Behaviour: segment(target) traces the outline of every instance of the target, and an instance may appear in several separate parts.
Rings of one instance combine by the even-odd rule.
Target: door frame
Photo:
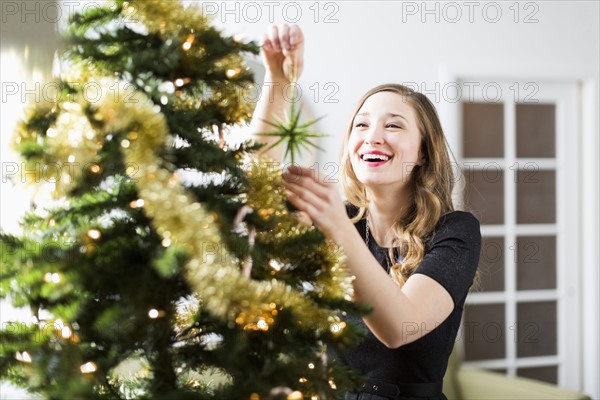
[[[568,82],[577,84],[579,97],[578,112],[579,128],[578,139],[576,144],[579,156],[577,167],[579,173],[578,188],[579,207],[576,216],[579,228],[577,233],[579,258],[579,309],[577,315],[579,322],[578,346],[574,350],[579,352],[579,365],[568,366],[579,372],[576,379],[571,372],[571,378],[565,380],[565,388],[585,392],[593,398],[600,398],[600,383],[597,379],[597,375],[600,370],[600,345],[598,341],[600,334],[600,253],[596,244],[600,242],[599,215],[600,168],[599,159],[599,117],[597,112],[600,102],[598,87],[599,81],[594,77],[563,73],[559,74],[542,71],[528,72],[524,70],[522,74],[507,73],[505,68],[496,67],[483,70],[477,67],[464,65],[460,66],[441,64],[438,69],[439,87],[442,91],[441,101],[436,106],[450,147],[455,154],[458,160],[462,159],[461,136],[461,101],[454,101],[451,96],[449,101],[444,101],[444,88],[449,88],[466,78],[476,78],[481,81],[548,82]]]

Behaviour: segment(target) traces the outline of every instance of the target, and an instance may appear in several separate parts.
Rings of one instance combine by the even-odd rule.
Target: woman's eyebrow
[[[399,114],[397,114],[389,112],[389,113],[386,114],[387,116],[392,117],[398,117],[406,121],[407,123],[408,121],[403,115]]]
[[[407,122],[409,121],[403,115],[390,112],[389,112],[385,114],[387,117],[398,117],[403,119]],[[368,112],[364,112],[356,114],[357,118],[359,116],[370,116],[370,113]]]

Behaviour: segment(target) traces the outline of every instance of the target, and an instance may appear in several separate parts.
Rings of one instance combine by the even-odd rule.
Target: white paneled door
[[[461,83],[481,90],[474,90],[460,104],[458,111],[459,139],[457,156],[462,166],[466,188],[463,198],[465,204],[481,221],[483,238],[480,268],[480,288],[470,295],[465,311],[462,335],[466,364],[502,371],[513,376],[523,376],[554,383],[567,388],[580,389],[581,336],[580,311],[580,212],[579,117],[579,88],[576,82],[566,83],[515,81],[478,81],[472,79]]]

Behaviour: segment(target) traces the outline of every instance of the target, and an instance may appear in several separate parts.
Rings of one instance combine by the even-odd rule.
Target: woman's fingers
[[[291,51],[293,55],[296,65],[296,72],[298,77],[302,75],[304,63],[304,37],[302,31],[298,25],[292,25],[290,28],[290,39]]]
[[[294,174],[284,172],[282,176],[284,180],[284,185],[293,184],[301,187],[305,190],[308,190],[314,193],[320,198],[325,201],[330,197],[328,195],[330,190],[332,190],[331,185],[323,185],[316,181],[312,175],[304,175],[302,176]]]
[[[274,50],[277,51],[281,51],[282,47],[281,46],[279,30],[277,26],[278,25],[272,25],[271,27],[269,39],[270,39],[273,45]]]
[[[304,36],[299,26],[295,25],[290,26],[285,23],[280,25],[272,25],[263,40],[263,59],[268,70],[278,78],[284,78],[288,80],[298,80],[303,70],[304,61],[303,57],[304,49]]]
[[[285,51],[289,51],[291,47],[290,42],[290,27],[286,24],[281,24],[278,29],[279,33],[279,39],[282,51],[285,50]]]
[[[302,184],[289,182],[285,182],[285,189],[303,200],[308,202],[313,205],[317,208],[320,208],[320,203],[322,203],[322,198],[316,193],[306,187]]]
[[[315,200],[317,200],[314,195],[302,189],[298,185],[290,184],[285,186],[288,192],[288,198],[291,203],[299,210],[308,214],[311,220],[316,220],[318,213],[317,208],[314,203]]]
[[[317,183],[307,178],[303,178],[302,182],[285,182],[285,187],[288,194],[289,201],[299,210],[306,213],[317,227],[330,238],[334,237],[336,230],[339,230],[340,225],[347,217],[342,203],[337,193],[337,189],[332,184],[331,188],[320,195],[312,189],[315,186],[319,187]],[[324,189],[320,187],[320,190]]]
[[[295,165],[290,165],[284,173],[284,178],[292,181],[296,180],[309,179],[319,184],[320,186],[329,187],[330,183],[325,182],[325,178],[322,176],[318,170],[308,168]]]
[[[328,237],[335,240],[335,238],[350,222],[347,216],[345,208],[340,196],[337,186],[331,183],[326,183],[317,170],[294,165],[287,168],[285,172],[282,174],[284,186],[288,194],[289,201],[299,210],[307,213],[315,225]]]
[[[294,213],[298,219],[299,222],[305,225],[310,226],[313,224],[312,220],[308,214],[309,213],[307,213],[303,211],[298,211]]]
[[[283,174],[291,179],[298,179],[302,177],[310,177],[317,178],[317,171],[313,169],[309,169],[295,164],[293,165],[287,166]]]
[[[300,45],[303,45],[304,41],[304,37],[302,31],[298,25],[292,25],[289,30],[290,44],[292,48]]]
[[[269,34],[269,38],[273,45],[273,49],[276,51],[289,51],[293,45],[290,40],[291,37],[290,32],[292,29],[289,25],[285,24],[278,25],[272,25]],[[296,25],[293,30],[295,39],[298,35],[298,31],[302,32]]]
[[[263,37],[263,42],[262,46],[263,50],[265,50],[269,52],[273,52],[274,50],[273,42],[271,40],[266,33]]]
[[[299,209],[308,213],[312,220],[322,222],[323,215],[329,211],[333,205],[331,204],[330,197],[327,193],[318,193],[306,186],[304,181],[303,184],[293,183],[286,183],[285,188],[293,195],[289,198],[291,202],[294,198],[301,200],[301,203],[304,208],[299,208]]]

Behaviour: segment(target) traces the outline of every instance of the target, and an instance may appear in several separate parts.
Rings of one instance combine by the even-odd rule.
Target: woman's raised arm
[[[255,109],[250,127],[250,132],[255,141],[267,143],[260,154],[282,162],[282,151],[278,147],[268,150],[269,146],[275,142],[278,138],[260,135],[260,133],[269,131],[274,128],[263,121],[273,121],[273,114],[283,118],[290,105],[290,82],[295,81],[299,78],[303,69],[304,38],[301,29],[296,25],[289,26],[285,24],[278,26],[273,25],[270,30],[265,36],[261,53],[264,66],[266,70],[264,81],[260,89],[260,96]]]

